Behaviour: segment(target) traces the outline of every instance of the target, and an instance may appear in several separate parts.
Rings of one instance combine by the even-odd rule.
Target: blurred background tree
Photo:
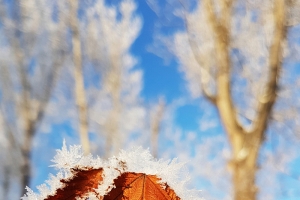
[[[216,106],[223,125],[228,137],[232,153],[229,163],[232,173],[235,200],[256,200],[257,188],[255,183],[257,168],[257,160],[261,146],[266,136],[266,132],[272,115],[274,105],[281,91],[280,79],[284,61],[284,52],[288,51],[287,36],[290,27],[298,13],[294,13],[290,7],[300,6],[292,2],[281,0],[270,1],[259,7],[252,2],[224,1],[216,2],[209,0],[202,0],[197,11],[189,15],[185,14],[187,35],[176,35],[175,39],[177,48],[175,53],[186,67],[187,76],[197,76],[197,84],[201,86],[202,95],[214,105]],[[242,86],[243,81],[247,89],[239,94],[243,99],[243,108],[238,108],[233,99],[233,88]],[[190,47],[196,61],[196,66],[186,59],[186,47]],[[183,37],[187,37],[189,45],[183,46]],[[260,41],[263,45],[252,43],[252,38]],[[295,62],[295,58],[290,57],[284,62]],[[252,80],[253,71],[257,72],[256,80]],[[237,83],[233,83],[233,79],[243,79]],[[243,13],[238,13],[240,9],[245,9]],[[239,116],[247,120],[245,124]],[[235,72],[234,67],[241,71]],[[243,68],[248,71],[243,74]],[[232,72],[237,73],[232,76]],[[244,90],[239,88],[236,90]]]
[[[103,0],[85,3],[77,1],[48,1],[33,0],[31,1],[1,1],[1,111],[2,137],[4,150],[1,155],[5,161],[1,166],[2,180],[1,196],[7,199],[18,197],[24,194],[25,186],[30,184],[33,170],[31,164],[32,158],[33,141],[36,133],[44,131],[40,129],[41,124],[46,123],[48,127],[56,123],[63,123],[67,121],[74,121],[73,126],[79,137],[85,153],[101,151],[103,155],[107,156],[121,148],[128,138],[130,133],[143,126],[144,108],[139,105],[138,95],[140,90],[141,72],[132,68],[136,64],[134,59],[127,50],[136,38],[141,26],[141,19],[134,15],[136,8],[134,1],[124,1],[117,5],[109,7]],[[89,141],[92,137],[105,141],[105,148],[95,142],[93,149]],[[89,132],[94,132],[92,136],[88,136]],[[20,191],[16,193],[16,187]],[[126,117],[126,122],[122,119]]]
[[[28,185],[31,177],[31,151],[33,139],[41,124],[44,118],[46,110],[57,81],[57,76],[64,62],[67,50],[67,45],[62,41],[65,32],[63,24],[65,16],[61,15],[61,20],[56,22],[52,20],[51,10],[50,9],[53,5],[45,2],[33,1],[24,1],[14,2],[1,2],[1,107],[1,117],[3,126],[2,133],[7,141],[5,152],[6,161],[3,165],[3,169],[2,173],[5,174],[3,181],[4,188],[2,197],[6,198],[7,192],[10,186],[15,184],[12,179],[20,179],[21,193],[25,193],[24,186]]]
[[[300,193],[300,181],[286,180],[280,176],[299,178],[299,145],[297,141],[299,122],[299,53],[299,2],[290,0],[247,1],[193,1],[168,0],[164,1],[104,0],[87,1],[71,0],[50,1],[38,0],[0,0],[0,7],[0,88],[0,144],[3,149],[0,153],[0,179],[1,183],[0,196],[6,199],[16,199],[23,195],[25,186],[43,182],[49,171],[47,161],[53,157],[55,148],[60,148],[64,137],[70,143],[81,143],[86,154],[90,152],[106,157],[116,154],[122,148],[138,145],[151,148],[154,156],[188,160],[194,186],[204,191],[203,196],[207,199],[273,199],[296,198]],[[233,183],[230,177],[227,168],[231,171]]]
[[[279,0],[259,2],[255,1],[215,1],[211,0],[193,1],[166,1],[165,8],[161,8],[161,2],[148,0],[149,4],[160,17],[164,18],[166,10],[173,10],[173,24],[171,19],[168,26],[173,26],[181,17],[183,24],[182,30],[174,34],[173,38],[163,33],[157,35],[157,46],[163,44],[168,48],[170,53],[177,57],[184,73],[192,96],[197,97],[202,96],[216,107],[222,124],[227,135],[231,151],[231,155],[227,164],[232,174],[233,190],[233,199],[238,200],[253,200],[257,198],[258,189],[256,185],[256,180],[259,154],[267,136],[267,131],[271,128],[277,132],[287,132],[277,128],[278,124],[285,125],[285,129],[291,129],[294,135],[288,140],[292,141],[297,138],[299,126],[299,103],[294,103],[299,98],[297,88],[292,86],[298,79],[299,70],[295,67],[299,62],[299,34],[295,33],[299,30],[300,17],[299,13],[300,7],[299,1],[291,1]]]

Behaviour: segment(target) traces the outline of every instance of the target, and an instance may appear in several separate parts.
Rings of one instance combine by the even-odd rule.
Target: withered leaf
[[[87,193],[91,192],[95,192],[95,189],[97,189],[99,184],[103,179],[102,174],[103,174],[103,170],[102,168],[98,169],[89,168],[81,169],[75,168],[71,170],[74,175],[73,177],[69,179],[65,179],[59,180],[65,185],[61,188],[57,189],[56,194],[51,196],[49,196],[44,200],[75,200],[77,196],[78,197],[84,197]],[[98,195],[97,194],[95,193],[97,197]]]
[[[104,200],[162,200],[181,200],[175,193],[167,184],[163,184],[159,183],[160,179],[154,175],[149,175],[142,173],[126,172],[114,180],[115,189],[114,187],[108,194],[104,196]]]

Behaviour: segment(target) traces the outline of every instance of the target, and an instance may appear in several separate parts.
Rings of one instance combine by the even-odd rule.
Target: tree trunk
[[[252,132],[247,134],[241,133],[237,133],[233,134],[233,140],[229,143],[232,145],[233,153],[233,159],[229,163],[230,168],[232,172],[232,176],[234,189],[234,200],[256,200],[256,196],[258,190],[255,183],[256,182],[257,160],[258,155],[263,139],[263,133]],[[242,141],[240,142],[234,142],[236,141]]]
[[[23,145],[21,151],[22,151],[22,155],[21,173],[21,188],[23,189],[22,194],[22,195],[26,194],[27,190],[26,191],[26,186],[30,187],[31,173],[31,151],[33,135],[35,131],[34,128],[34,124],[28,119],[23,123],[26,123],[25,126],[24,134],[25,136]]]
[[[79,32],[79,24],[77,16],[78,8],[78,0],[70,0],[71,9],[71,13],[70,17],[72,34],[72,45],[73,45],[72,49],[74,66],[75,94],[76,102],[78,110],[79,118],[79,132],[82,146],[85,154],[91,153],[90,152],[90,147],[88,133],[88,123],[87,104],[85,94],[84,82],[83,73],[81,45],[80,37]]]
[[[161,124],[165,108],[165,103],[163,99],[161,98],[160,97],[159,101],[155,107],[153,112],[150,115],[150,121],[151,139],[151,145],[152,153],[153,157],[157,158],[158,156],[158,138],[161,127]]]
[[[255,150],[250,148],[248,154],[246,149],[241,149],[240,151],[240,155],[238,155],[232,162],[231,160],[233,167],[233,174],[232,179],[233,177],[234,195],[234,200],[254,200],[256,199],[257,189],[255,182],[256,178],[256,172],[257,168],[256,159],[251,158]],[[245,154],[243,159],[241,154]],[[257,157],[256,155],[255,158]]]
[[[252,166],[249,166],[245,163],[241,162],[243,163],[237,163],[233,172],[234,194],[234,200],[255,200],[256,198],[257,188],[255,184],[255,182],[256,166],[254,162]]]
[[[21,173],[22,171],[21,180],[21,188],[23,189],[22,194],[22,195],[26,194],[27,190],[26,191],[26,186],[30,187],[29,186],[31,178],[31,165],[30,161],[31,155],[30,149],[22,152],[23,158],[24,160],[22,165],[21,166]]]

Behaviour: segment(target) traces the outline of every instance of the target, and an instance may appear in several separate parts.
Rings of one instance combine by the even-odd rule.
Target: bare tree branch
[[[205,60],[203,55],[202,57],[201,54],[197,53],[198,51],[198,47],[196,41],[193,41],[191,34],[190,25],[187,19],[186,9],[184,9],[183,20],[184,18],[185,24],[184,22],[187,31],[188,41],[192,51],[193,55],[199,66],[199,68],[203,69],[204,70],[209,74],[209,67],[211,66],[207,66],[207,64],[202,60]],[[210,93],[209,92],[207,86],[208,83],[204,82],[204,78],[202,77],[200,79],[201,89],[202,87],[202,92],[205,98],[209,100],[213,105],[216,105],[216,96]],[[184,5],[182,1],[180,0],[179,1],[183,8],[184,8]],[[201,75],[203,76],[205,75]]]
[[[261,134],[257,137],[261,137],[265,130],[267,126],[267,124],[271,111],[276,99],[276,93],[278,86],[278,81],[280,70],[282,67],[282,61],[283,57],[282,52],[283,51],[282,47],[286,37],[287,28],[285,25],[285,0],[276,0],[274,4],[274,8],[273,12],[275,23],[274,31],[274,35],[272,40],[272,44],[270,48],[269,55],[269,74],[268,81],[266,84],[264,94],[258,102],[257,115],[256,119],[254,120],[252,132],[260,133]]]
[[[216,103],[222,120],[226,128],[230,138],[232,142],[236,137],[233,137],[232,133],[239,134],[245,134],[246,132],[242,126],[238,122],[235,109],[233,105],[231,94],[230,76],[231,66],[230,56],[229,54],[230,38],[231,10],[233,1],[229,1],[222,5],[221,15],[219,19],[216,15],[214,6],[211,0],[205,0],[204,5],[207,12],[208,22],[211,26],[215,35],[215,46],[218,66],[217,71],[217,103]],[[240,139],[234,140],[242,145],[242,141]]]

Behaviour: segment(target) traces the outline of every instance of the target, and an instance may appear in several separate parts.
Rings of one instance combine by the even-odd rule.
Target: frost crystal
[[[102,176],[103,180],[99,182],[98,188],[94,188],[94,192],[90,192],[83,197],[91,199],[98,199],[97,195],[104,196],[114,188],[114,180],[122,174],[128,172],[143,173],[149,175],[155,175],[161,179],[161,183],[165,183],[169,185],[182,200],[193,200],[200,199],[199,191],[187,190],[186,184],[189,179],[183,163],[179,163],[176,159],[170,161],[157,160],[152,157],[149,150],[145,150],[140,147],[131,149],[127,151],[122,150],[117,157],[115,156],[103,162],[100,158],[94,158],[90,155],[84,157],[80,146],[72,146],[68,149],[64,143],[62,149],[57,151],[56,155],[52,161],[56,164],[52,165],[53,166],[60,170],[56,176],[51,175],[49,180],[44,184],[37,187],[40,194],[35,194],[31,189],[27,187],[27,194],[20,199],[25,200],[43,200],[48,196],[55,195],[58,189],[64,188],[65,186],[61,180],[71,180],[73,177],[72,169],[87,169],[91,168],[98,169],[102,168],[103,172]]]

